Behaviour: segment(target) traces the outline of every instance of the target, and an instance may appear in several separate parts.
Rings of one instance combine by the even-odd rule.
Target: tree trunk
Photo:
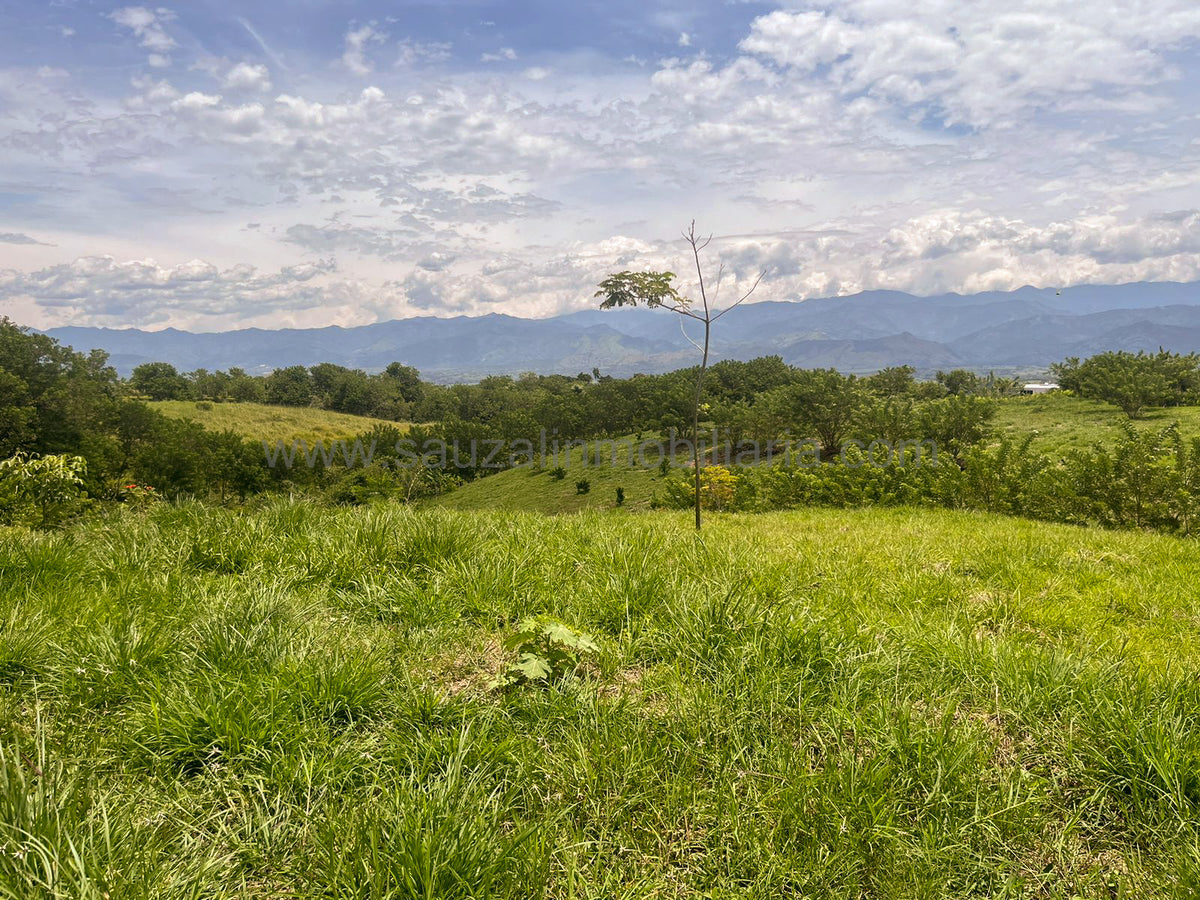
[[[705,328],[702,361],[697,377],[693,408],[692,438],[694,471],[694,502],[695,526],[696,530],[701,530],[701,481],[699,439],[699,410],[709,353],[710,331],[711,321],[706,317],[704,321]]]

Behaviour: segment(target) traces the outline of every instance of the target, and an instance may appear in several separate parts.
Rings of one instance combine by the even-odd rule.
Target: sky
[[[691,220],[713,239],[702,257],[711,282],[722,265],[721,298],[729,299],[766,273],[753,299],[801,299],[885,288],[925,294],[1200,278],[1200,4],[1187,0],[838,0],[780,3],[703,0],[361,0],[233,3],[213,0],[141,7],[83,0],[0,1],[0,313],[29,326],[89,325],[202,331],[360,324],[421,315],[553,315],[593,306],[595,286],[609,271],[665,268],[679,273],[681,290],[695,291],[694,266],[679,235]]]

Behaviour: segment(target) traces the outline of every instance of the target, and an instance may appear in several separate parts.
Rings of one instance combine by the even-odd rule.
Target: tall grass
[[[282,501],[248,513],[185,505],[110,515],[59,533],[0,533],[0,898],[869,897],[1174,897],[1195,894],[1200,880],[1200,600],[1194,590],[1200,548],[1165,537],[1081,531],[983,515],[897,510],[718,516],[700,537],[677,514],[537,516],[381,507],[341,511]],[[488,681],[507,661],[501,640],[527,616],[555,618],[596,637],[602,652],[579,677],[556,686],[488,691]]]

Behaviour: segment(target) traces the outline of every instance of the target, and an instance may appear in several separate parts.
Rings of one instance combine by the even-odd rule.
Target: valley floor
[[[0,530],[0,895],[14,898],[801,897],[1180,897],[1200,890],[1200,545],[1163,536],[1081,530],[988,515],[902,509],[715,515],[697,537],[684,513],[541,515],[382,506],[347,511],[279,501],[254,512],[162,505],[142,514],[123,509],[55,534]],[[555,687],[488,688],[509,657],[501,641],[529,616],[560,621],[593,636],[601,652],[579,677]]]

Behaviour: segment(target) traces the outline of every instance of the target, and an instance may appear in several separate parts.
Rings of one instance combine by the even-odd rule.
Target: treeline
[[[291,366],[257,378],[242,371],[180,373],[167,363],[151,363],[136,367],[128,383],[133,394],[155,400],[240,401],[318,408],[391,420],[447,424],[452,433],[457,423],[484,427],[490,436],[512,439],[534,437],[541,429],[565,439],[588,439],[651,431],[683,431],[690,427],[695,368],[617,380],[596,370],[575,376],[553,375],[490,376],[477,383],[448,386],[422,381],[416,368],[394,362],[377,375],[324,362],[313,367]],[[789,427],[818,423],[831,444],[851,420],[879,421],[867,411],[880,398],[915,404],[955,396],[1005,396],[1020,390],[1015,379],[979,376],[964,369],[938,373],[933,381],[917,381],[912,367],[894,367],[865,378],[841,375],[833,370],[801,370],[772,355],[747,362],[725,361],[710,367],[703,397],[705,419],[738,438],[769,440]],[[797,411],[817,404],[826,409],[802,423]],[[885,416],[900,414],[893,407]]]
[[[854,507],[904,505],[983,510],[1076,525],[1156,530],[1190,536],[1200,532],[1200,437],[1184,439],[1176,426],[1142,430],[1125,421],[1111,445],[1100,445],[1054,457],[1035,450],[1032,435],[1018,442],[1006,437],[993,441],[980,441],[964,449],[954,465],[917,465],[911,459],[892,465],[871,465],[856,448],[821,466],[785,465],[750,467],[711,466],[702,471],[702,502],[712,508],[739,511],[765,511],[811,506]],[[677,474],[666,477],[656,503],[669,507],[688,508],[694,495],[691,479]]]

